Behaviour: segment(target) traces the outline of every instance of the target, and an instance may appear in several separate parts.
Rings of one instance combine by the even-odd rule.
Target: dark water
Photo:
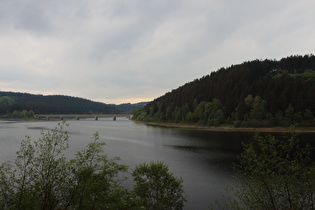
[[[154,161],[165,161],[175,176],[182,177],[184,181],[184,186],[188,202],[184,209],[207,209],[210,203],[225,193],[225,186],[233,183],[231,167],[241,149],[240,141],[252,139],[253,133],[231,132],[219,132],[199,131],[183,129],[165,128],[135,123],[124,118],[118,118],[116,122],[108,118],[103,118],[96,121],[92,119],[72,120],[67,122],[71,125],[67,129],[70,135],[70,147],[67,153],[68,158],[73,157],[75,151],[82,149],[92,138],[93,133],[97,131],[100,135],[100,141],[106,142],[105,151],[111,157],[117,156],[121,158],[121,163],[125,164],[133,168],[140,163]],[[38,139],[42,130],[49,130],[57,126],[58,121],[38,121],[32,122],[0,121],[0,158],[1,162],[14,159],[15,153],[19,148],[20,141],[28,134],[34,140]],[[314,139],[314,135],[307,134],[302,137],[310,142]],[[125,187],[132,187],[132,182],[125,183]]]

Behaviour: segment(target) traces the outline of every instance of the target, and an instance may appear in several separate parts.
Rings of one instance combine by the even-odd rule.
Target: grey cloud
[[[187,82],[205,75],[222,67],[257,58],[280,58],[291,54],[315,52],[315,32],[313,21],[315,16],[313,10],[315,3],[307,0],[295,1],[291,0],[281,1],[268,0],[259,2],[247,0],[236,1],[222,0],[178,0],[170,1],[164,0],[154,1],[136,0],[132,1],[114,0],[44,0],[2,0],[0,4],[0,66],[0,84],[6,84],[6,89],[13,88],[12,84],[28,90],[50,92],[57,94],[70,94],[92,99],[99,98],[110,99],[156,97]],[[11,69],[9,72],[2,69]]]
[[[134,1],[138,3],[130,7],[129,5],[116,3],[113,10],[108,18],[113,18],[111,20],[114,24],[104,30],[99,31],[103,34],[98,36],[98,41],[97,39],[91,48],[90,57],[93,59],[102,58],[108,56],[114,56],[120,53],[125,53],[135,48],[139,47],[139,42],[151,35],[161,25],[165,23],[172,12],[177,9],[175,3],[163,4],[158,4],[150,1],[142,1],[140,2]]]
[[[2,14],[2,19],[1,23],[9,29],[18,30],[24,30],[33,33],[46,33],[50,32],[51,28],[51,24],[46,14],[47,8],[39,2],[33,1],[18,1],[14,0],[10,1],[6,0],[2,3],[0,10]]]
[[[27,30],[29,31],[41,33],[44,32],[49,32],[50,26],[49,28],[50,24],[49,20],[47,20],[42,12],[37,9],[32,8],[32,9],[26,7],[19,13],[17,22],[15,26],[16,28],[21,29]]]

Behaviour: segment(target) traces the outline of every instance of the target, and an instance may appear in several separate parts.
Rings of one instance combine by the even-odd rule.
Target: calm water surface
[[[93,119],[68,120],[70,125],[67,129],[70,135],[69,149],[66,155],[71,159],[74,155],[75,151],[81,150],[85,145],[91,141],[93,133],[97,131],[100,135],[100,141],[106,142],[105,151],[110,157],[116,156],[121,158],[120,164],[125,164],[133,168],[140,163],[154,161],[165,161],[168,165],[171,171],[177,176],[183,178],[185,191],[188,202],[184,209],[206,209],[211,201],[213,201],[225,193],[224,189],[228,184],[232,184],[232,173],[231,166],[237,155],[241,149],[240,142],[251,138],[253,134],[249,133],[233,132],[219,132],[199,131],[183,129],[165,128],[135,123],[124,118],[117,118],[116,122],[108,118],[102,118],[97,121]],[[19,149],[19,145],[25,135],[29,135],[33,140],[39,139],[41,131],[49,130],[57,126],[58,121],[36,121],[32,122],[12,121],[0,121],[0,161],[2,162],[15,159],[15,152]],[[125,187],[132,187],[132,182],[125,183]],[[314,136],[307,136],[307,139],[312,139]]]

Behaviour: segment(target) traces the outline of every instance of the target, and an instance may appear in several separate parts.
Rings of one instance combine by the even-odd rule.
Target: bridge
[[[115,121],[117,117],[125,117],[129,119],[133,118],[132,117],[132,114],[35,114],[35,116],[33,116],[37,119],[43,119],[43,118],[47,120],[52,119],[58,119],[63,120],[67,118],[74,118],[77,120],[79,120],[81,118],[93,118],[96,120],[98,120],[100,118],[111,118]]]

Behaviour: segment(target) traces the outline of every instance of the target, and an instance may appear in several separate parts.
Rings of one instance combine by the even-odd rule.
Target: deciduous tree
[[[26,137],[22,142],[14,163],[7,162],[0,164],[0,209],[33,209],[37,210],[74,209],[139,209],[143,205],[147,209],[170,209],[174,208],[179,209],[183,207],[185,200],[183,196],[182,179],[174,177],[165,164],[161,163],[144,164],[137,166],[133,173],[135,179],[136,185],[134,190],[128,191],[120,185],[125,179],[118,174],[122,172],[126,173],[128,167],[118,163],[119,158],[109,158],[103,151],[104,142],[98,142],[99,136],[97,132],[93,135],[93,141],[87,145],[85,149],[77,152],[74,159],[68,161],[65,156],[65,152],[68,148],[69,135],[64,129],[67,125],[64,121],[59,126],[47,132],[41,132],[42,136],[36,141],[32,141],[30,137]]]
[[[271,135],[264,136],[256,135],[253,141],[243,144],[244,149],[239,157],[239,161],[236,165],[235,170],[238,184],[230,189],[230,191],[235,199],[231,199],[228,207],[234,209],[272,209],[276,210],[285,209],[315,209],[315,169],[313,161],[311,159],[311,148],[309,145],[301,146],[298,141],[295,134],[293,133],[286,136],[284,140],[280,140]]]
[[[167,166],[164,162],[152,162],[148,164],[144,163],[137,166],[134,170],[132,174],[135,182],[134,192],[141,206],[142,206],[146,209],[159,210],[178,209],[182,209],[186,200],[183,194],[183,185],[182,187],[183,180],[174,176],[169,170]]]

